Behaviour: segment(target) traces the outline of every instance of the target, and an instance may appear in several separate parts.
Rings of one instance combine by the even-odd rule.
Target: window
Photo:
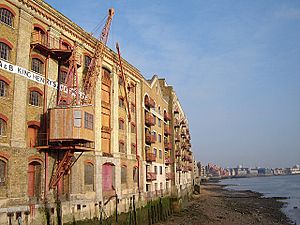
[[[125,107],[124,100],[121,96],[119,99],[119,106],[120,108],[124,108]]]
[[[160,166],[160,173],[162,176],[162,166]],[[161,183],[161,187],[162,189],[162,185]]]
[[[159,157],[161,160],[162,156],[162,150],[159,150]]]
[[[135,104],[133,102],[131,105],[131,113],[135,113]]]
[[[121,183],[124,184],[127,182],[127,167],[126,166],[122,166],[121,169]]]
[[[136,146],[137,145],[133,144],[131,146],[131,154],[136,154]]]
[[[43,68],[44,64],[43,63],[40,59],[34,58],[32,58],[32,69],[31,67],[32,71],[33,71],[40,74],[43,74]]]
[[[31,162],[28,166],[28,196],[31,197],[37,197],[37,198],[41,197],[41,193],[42,171],[42,166],[39,162],[33,161],[35,162]]]
[[[6,121],[1,118],[0,119],[0,136],[5,136],[6,134],[6,129],[7,125]]]
[[[82,116],[82,112],[79,110],[74,110],[74,127],[81,127]]]
[[[158,134],[158,140],[160,144],[162,141],[162,135],[160,134]]]
[[[156,124],[156,116],[153,116],[154,124]]]
[[[85,54],[84,61],[84,72],[85,74],[88,70],[89,66],[91,62],[91,57],[90,57],[86,55]]]
[[[0,159],[0,186],[4,186],[6,181],[6,176],[7,164],[4,160]]]
[[[35,125],[32,125],[28,126],[28,134],[27,132],[28,140],[28,147],[33,148],[36,146],[38,138],[38,135],[39,127]]]
[[[93,185],[94,183],[94,165],[91,163],[86,163],[84,166],[84,184],[87,185]]]
[[[152,135],[153,135],[155,140],[157,140],[157,135],[155,131],[152,131]]]
[[[131,133],[134,133],[135,135],[136,131],[136,127],[134,123],[131,123]]]
[[[5,97],[7,94],[7,89],[8,85],[5,81],[1,80],[0,81],[0,95],[1,97]]]
[[[32,105],[37,106],[41,106],[42,99],[42,95],[39,92],[35,91],[31,91],[30,94],[29,104]]]
[[[158,108],[158,113],[161,114],[161,109],[159,105]]]
[[[120,141],[119,144],[119,152],[124,153],[125,153],[125,145],[123,141]]]
[[[157,166],[154,166],[154,173],[157,174]]]
[[[137,167],[133,167],[133,182],[136,182],[134,183],[138,182],[138,168]]]
[[[60,73],[60,84],[67,84],[67,71],[65,70],[61,70]]]
[[[119,128],[120,130],[124,130],[125,128],[124,120],[123,119],[119,119]]]
[[[93,115],[89,113],[85,112],[84,115],[84,127],[87,129],[93,130]]]
[[[154,152],[155,158],[157,155],[157,150],[158,149],[154,148]]]
[[[161,121],[162,120],[158,119],[158,126],[161,127]]]
[[[10,50],[11,50],[9,46],[2,42],[0,42],[0,58],[8,61],[10,57]]]
[[[119,85],[120,85],[124,86],[124,82],[123,78],[119,76]]]
[[[10,26],[13,26],[13,21],[14,17],[12,13],[8,10],[4,8],[0,8],[0,21]]]

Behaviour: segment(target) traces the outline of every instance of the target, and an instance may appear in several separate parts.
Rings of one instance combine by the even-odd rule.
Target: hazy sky
[[[188,117],[192,136],[192,147],[197,160],[205,163],[213,162],[225,167],[234,165],[281,167],[300,164],[300,1],[276,0],[225,0],[180,0],[76,0],[47,0],[47,2],[90,33],[99,23],[103,24],[108,8],[114,7],[116,12],[114,18],[108,44],[115,51],[115,42],[119,41],[122,56],[141,71],[146,78],[151,78],[153,73],[166,78],[168,84],[173,85]]]

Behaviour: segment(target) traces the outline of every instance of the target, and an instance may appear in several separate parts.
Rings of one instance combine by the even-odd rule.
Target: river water
[[[229,185],[225,188],[236,190],[249,190],[262,193],[266,197],[285,197],[289,198],[281,201],[288,202],[282,210],[291,220],[300,225],[300,175],[290,175],[288,176],[273,176],[263,177],[241,178],[235,178],[222,180],[221,184]]]

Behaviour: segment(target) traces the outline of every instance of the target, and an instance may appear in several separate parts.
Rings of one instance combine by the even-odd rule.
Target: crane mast
[[[41,149],[56,150],[58,151],[56,164],[49,184],[49,188],[59,188],[59,183],[64,175],[66,175],[74,164],[83,153],[85,151],[91,151],[93,150],[95,135],[91,126],[89,129],[87,124],[81,127],[81,123],[86,123],[85,118],[89,118],[88,120],[93,121],[94,106],[92,106],[97,79],[101,71],[104,51],[108,39],[108,35],[113,16],[114,16],[114,10],[112,7],[109,11],[108,16],[99,41],[97,41],[95,51],[90,64],[86,75],[83,80],[83,97],[80,96],[78,81],[77,67],[80,60],[76,51],[76,46],[73,47],[69,61],[68,59],[69,67],[66,77],[62,85],[59,81],[59,92],[57,100],[57,107],[49,109],[49,133],[47,139],[51,145],[38,147]],[[75,152],[81,152],[79,156],[75,159]],[[73,119],[76,115],[77,122]],[[59,157],[62,152],[63,158]]]
[[[94,55],[89,66],[88,71],[83,81],[83,91],[85,95],[85,97],[83,101],[83,104],[92,104],[93,102],[95,89],[97,80],[102,68],[103,55],[104,51],[108,38],[108,36],[112,19],[114,15],[114,10],[115,9],[111,8],[108,13],[108,17],[106,21],[106,23],[102,31],[100,39],[97,43]]]
[[[121,57],[119,46],[118,42],[116,43],[116,47],[118,54],[119,63],[121,74],[121,76],[124,82],[124,90],[126,103],[128,116],[128,120],[131,121],[131,115],[129,107],[129,103],[127,91],[127,82],[126,82],[124,73],[123,68]]]

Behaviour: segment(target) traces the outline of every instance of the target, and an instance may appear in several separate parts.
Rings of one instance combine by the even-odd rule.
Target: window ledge
[[[1,21],[0,20],[0,24],[2,24],[14,30],[16,29],[12,26],[5,23]]]

